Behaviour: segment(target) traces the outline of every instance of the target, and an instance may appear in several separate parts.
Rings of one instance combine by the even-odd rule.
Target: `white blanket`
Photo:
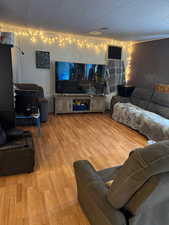
[[[148,137],[148,139],[151,139],[155,141],[159,141],[169,139],[169,120],[159,115],[145,110],[141,108],[130,103],[116,103],[114,106],[112,118],[117,121],[126,125],[136,130],[137,130],[144,135]]]

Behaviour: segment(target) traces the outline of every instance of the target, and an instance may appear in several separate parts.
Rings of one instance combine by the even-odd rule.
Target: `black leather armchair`
[[[0,137],[0,176],[6,176],[18,174],[23,173],[29,173],[33,171],[34,169],[35,160],[34,153],[34,144],[31,132],[14,129],[3,131],[1,128]]]
[[[41,122],[47,122],[48,118],[48,101],[44,96],[44,92],[42,87],[35,84],[27,83],[16,83],[15,85],[17,89],[21,90],[32,91],[30,90],[34,91],[34,96],[36,92],[36,96],[35,97],[37,98],[40,112],[40,118]]]

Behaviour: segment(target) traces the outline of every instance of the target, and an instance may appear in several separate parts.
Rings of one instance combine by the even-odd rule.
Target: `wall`
[[[135,85],[135,86],[139,87],[150,88],[154,88],[155,84],[160,83],[165,84],[169,84],[169,39],[162,39],[164,40],[160,40],[152,41],[136,44],[133,51],[131,65],[131,71],[129,84]]]
[[[13,48],[13,64],[14,82],[37,83],[35,84],[41,85],[44,89],[45,95],[51,102],[49,111],[52,111],[52,97],[55,92],[55,86],[54,63],[56,61],[65,61],[85,63],[101,64],[105,64],[106,50],[99,53],[92,49],[81,49],[74,45],[62,47],[53,44],[49,45],[39,41],[35,43],[31,42],[27,37],[17,36],[15,39],[15,45],[21,48],[25,53],[23,56],[17,48]],[[35,50],[49,51],[51,59],[51,70],[45,69],[37,69],[35,63]],[[109,107],[110,98],[110,94],[107,98],[107,104]],[[123,57],[125,61],[125,56],[126,52],[123,52]],[[96,39],[96,44],[101,41]]]

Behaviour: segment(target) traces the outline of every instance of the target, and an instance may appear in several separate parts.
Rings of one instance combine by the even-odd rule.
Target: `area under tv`
[[[95,95],[89,94],[65,94],[57,93],[54,95],[55,109],[55,114],[74,113],[80,113],[99,112],[105,112],[105,95],[103,94],[98,95],[94,94]]]
[[[81,112],[88,111],[86,112],[90,111],[90,99],[82,99],[76,98],[78,99],[73,99],[73,111],[76,112],[80,111]]]

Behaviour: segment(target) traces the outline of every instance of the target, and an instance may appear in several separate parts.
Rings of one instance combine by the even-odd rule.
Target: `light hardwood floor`
[[[76,187],[72,165],[75,160],[88,159],[97,169],[101,169],[122,163],[127,158],[128,154],[132,149],[146,145],[146,139],[134,131],[112,120],[108,114],[78,114],[74,115],[70,115],[50,116],[49,122],[42,125],[42,137],[35,137],[36,151],[36,159],[37,163],[35,173],[6,177],[0,177],[0,225],[89,225],[78,204],[76,194]],[[36,129],[32,127],[28,129],[36,135]]]

